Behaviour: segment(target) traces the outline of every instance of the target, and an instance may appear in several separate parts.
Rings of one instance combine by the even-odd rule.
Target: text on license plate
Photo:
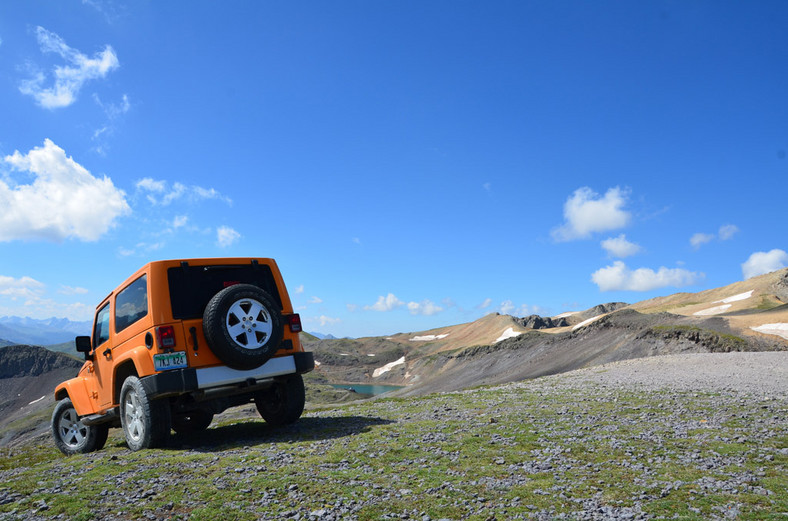
[[[172,352],[174,353],[155,354],[153,358],[154,360],[154,366],[156,371],[168,370],[169,369],[184,368],[188,366],[186,352]]]

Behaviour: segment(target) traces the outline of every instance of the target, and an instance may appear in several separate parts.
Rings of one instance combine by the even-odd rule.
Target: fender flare
[[[83,416],[98,412],[95,406],[95,401],[91,400],[84,377],[77,377],[66,381],[57,386],[55,390],[55,400],[59,401],[66,398],[70,398],[78,415]]]

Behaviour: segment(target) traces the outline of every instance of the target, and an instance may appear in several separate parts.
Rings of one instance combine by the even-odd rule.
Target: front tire
[[[102,449],[106,442],[109,428],[107,424],[93,425],[85,425],[79,418],[70,398],[59,401],[54,410],[51,422],[52,431],[56,447],[66,455],[82,454]]]
[[[130,376],[124,381],[120,395],[120,405],[121,423],[128,447],[133,451],[149,448],[161,447],[167,441],[171,428],[171,415],[169,405],[166,400],[151,400],[138,377]]]
[[[284,381],[275,382],[270,388],[260,392],[255,397],[256,406],[262,418],[268,423],[274,426],[279,426],[293,423],[299,419],[303,412],[305,403],[305,390],[302,376],[298,374],[289,375]]]

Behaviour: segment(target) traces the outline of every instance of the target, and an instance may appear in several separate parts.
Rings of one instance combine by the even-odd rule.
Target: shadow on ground
[[[291,425],[276,427],[271,426],[262,420],[238,420],[237,423],[210,428],[202,432],[172,435],[166,447],[169,450],[194,450],[204,452],[220,451],[235,448],[267,444],[289,443],[310,440],[324,440],[340,438],[367,432],[373,427],[395,423],[392,421],[374,417],[352,416],[342,416],[338,417],[305,417]],[[125,442],[121,438],[116,441],[118,445],[125,446]]]

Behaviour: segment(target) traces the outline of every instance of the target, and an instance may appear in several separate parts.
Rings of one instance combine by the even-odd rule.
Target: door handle
[[[103,353],[104,356],[107,357],[111,357],[111,349],[109,348],[107,348]]]

